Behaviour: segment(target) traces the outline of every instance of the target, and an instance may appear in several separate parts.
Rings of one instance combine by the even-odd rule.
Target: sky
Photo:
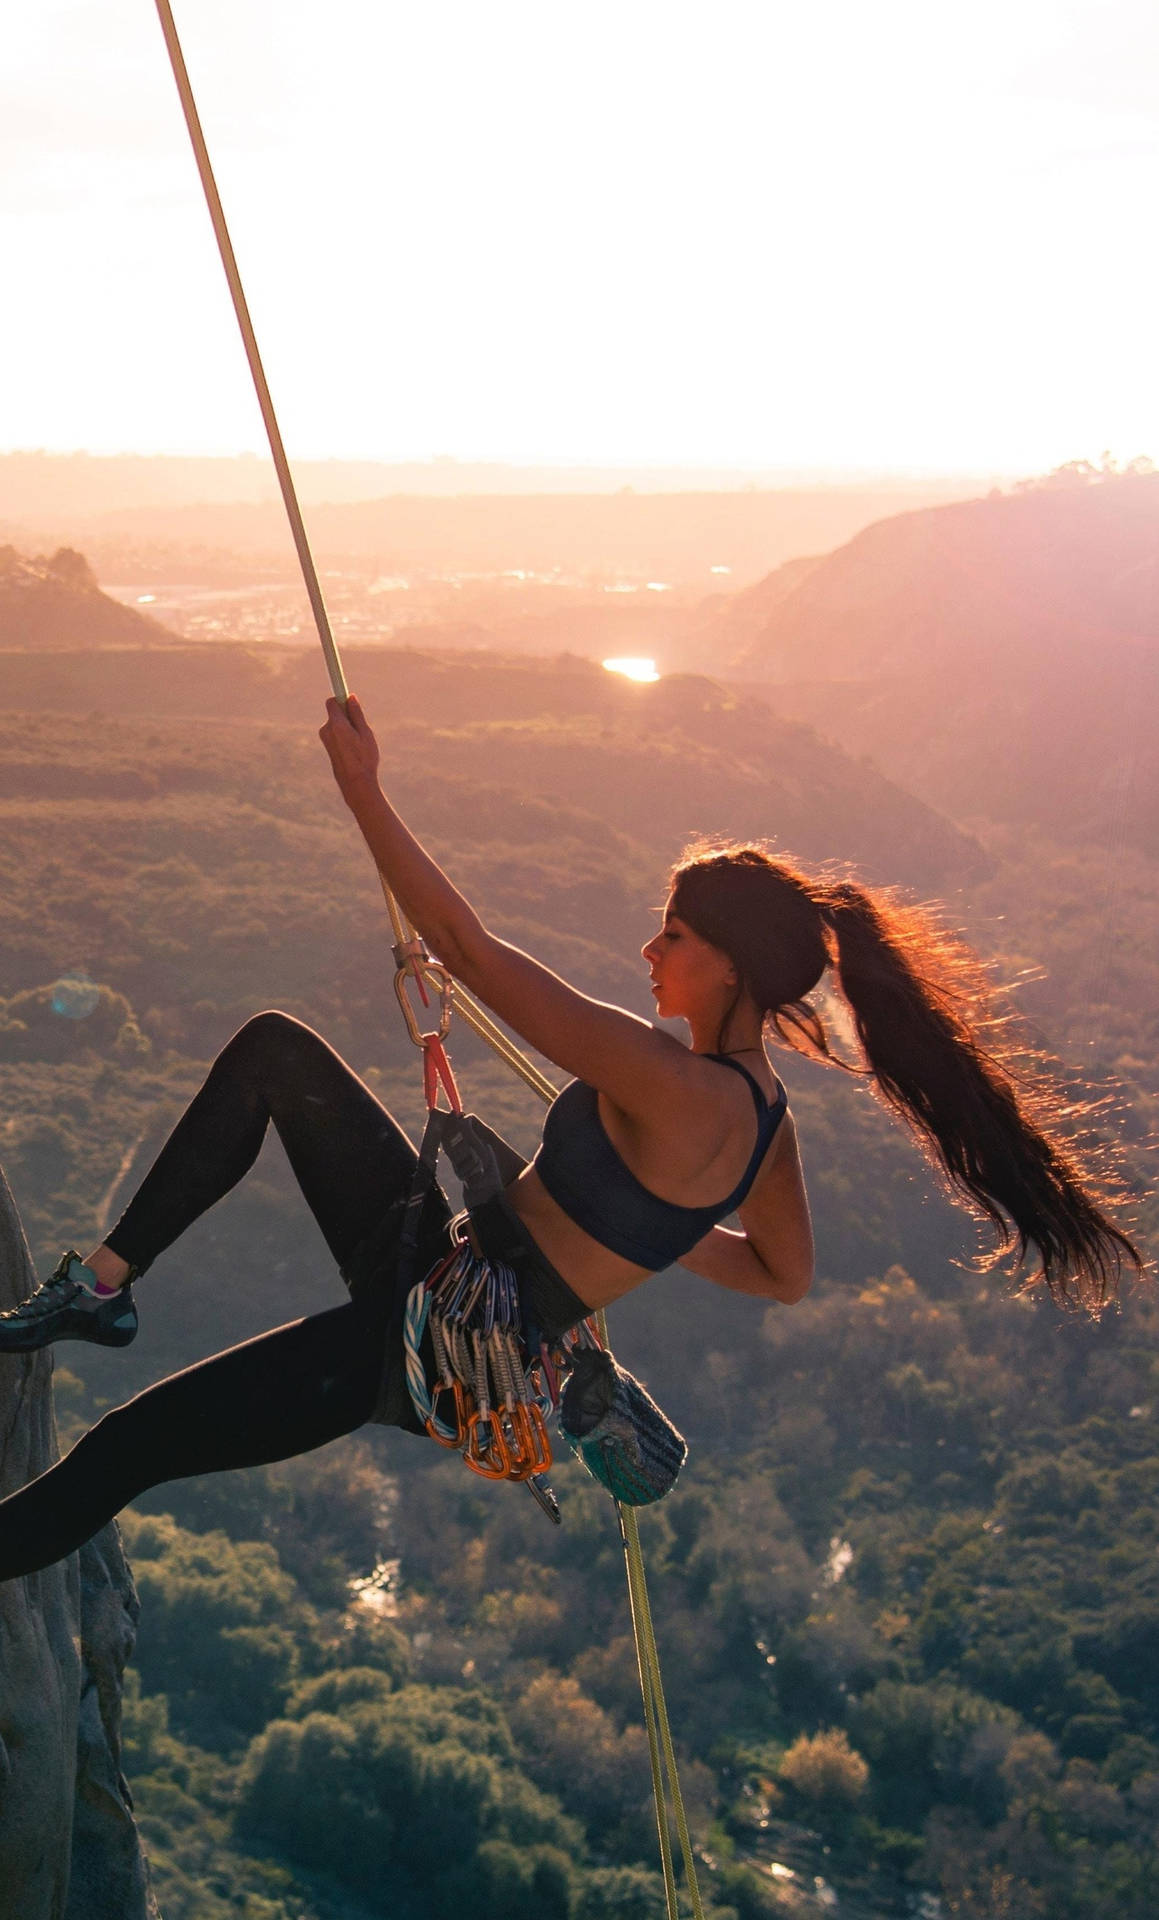
[[[718,0],[447,0],[422,6],[377,0],[174,0],[174,8],[287,445],[299,457],[707,464],[756,468],[1041,472],[1074,457],[1159,455],[1156,307],[1159,290],[1159,7],[1146,0]],[[0,314],[0,448],[201,453],[261,450],[261,429],[152,0],[38,0],[7,17],[0,89],[0,231],[6,295]]]

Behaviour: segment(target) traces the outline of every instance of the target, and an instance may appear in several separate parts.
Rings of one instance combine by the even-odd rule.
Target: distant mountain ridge
[[[305,503],[307,526],[320,567],[368,569],[381,575],[504,573],[614,582],[619,575],[671,585],[689,584],[698,592],[756,582],[772,567],[803,553],[827,552],[880,516],[971,492],[969,482],[725,488],[702,482],[698,490],[652,491],[626,484],[600,491],[471,491],[468,481],[443,493],[385,489],[345,499],[326,492]],[[0,517],[19,546],[61,541],[83,544],[104,579],[134,579],[133,560],[165,555],[177,579],[187,561],[213,555],[234,568],[242,555],[250,569],[279,568],[290,578],[295,570],[293,547],[280,500],[244,491],[231,498],[213,490],[149,505],[131,495],[119,505],[115,489],[84,507],[5,488],[4,460],[0,455]]]
[[[25,558],[9,545],[0,548],[0,647],[40,650],[117,646],[145,646],[174,638],[162,625],[104,595],[82,554],[64,547],[50,557]]]
[[[399,496],[590,494],[767,490],[876,495],[883,511],[890,498],[912,502],[961,497],[990,482],[976,473],[914,474],[838,469],[661,465],[527,464],[437,456],[426,460],[384,461],[333,458],[294,460],[295,482],[302,504],[349,503]],[[280,493],[271,460],[266,455],[201,456],[0,451],[0,518],[55,521],[63,515],[89,517],[116,510],[209,503],[277,502]]]
[[[733,669],[747,676],[786,680],[857,680],[951,667],[958,673],[1000,665],[1009,674],[1116,637],[1159,642],[1159,474],[1132,474],[1089,484],[1039,484],[1022,491],[924,509],[877,522],[775,592],[767,620],[730,658]],[[781,569],[750,594],[769,593],[787,570]]]
[[[781,713],[803,719],[854,754],[869,755],[888,776],[957,820],[987,818],[1042,825],[1095,840],[1125,840],[1153,850],[1159,835],[1159,474],[1077,476],[1063,472],[1056,483],[883,520],[795,576],[784,568],[724,608],[699,634],[700,658],[750,684]]]

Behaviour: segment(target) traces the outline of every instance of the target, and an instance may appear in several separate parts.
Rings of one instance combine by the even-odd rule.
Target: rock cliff
[[[159,1920],[127,1786],[119,1768],[121,1678],[135,1635],[138,1602],[115,1524],[109,1525],[72,1558],[20,1580],[0,1583],[0,1920]],[[26,1358],[0,1355],[0,1496],[10,1493],[50,1466],[58,1456],[51,1387],[52,1361],[48,1352]],[[14,1304],[34,1284],[29,1253],[10,1190],[0,1170],[0,1311]]]

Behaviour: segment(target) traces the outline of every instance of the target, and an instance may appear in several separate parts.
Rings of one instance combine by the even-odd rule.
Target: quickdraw
[[[470,1470],[487,1479],[523,1481],[556,1524],[560,1519],[558,1502],[543,1478],[553,1459],[546,1421],[558,1401],[562,1355],[528,1354],[524,1342],[517,1279],[511,1267],[484,1254],[467,1210],[452,1223],[453,1248],[409,1291],[404,1322],[405,1373],[412,1403],[429,1436],[442,1446],[457,1450]],[[428,1120],[408,1209],[412,1246],[424,1200],[432,1185],[438,1152],[444,1149],[463,1184],[468,1204],[500,1190],[501,1182],[490,1146],[473,1117],[465,1114],[444,1043],[452,1016],[452,981],[414,937],[395,944],[395,990],[412,1040],[421,1047]],[[429,1005],[428,985],[439,991],[440,1015],[437,1030],[423,1032],[407,994],[410,980],[424,1006]],[[422,1349],[425,1336],[433,1356],[433,1375],[430,1379]],[[440,1094],[446,1096],[449,1114],[439,1108]]]
[[[548,1471],[553,1455],[546,1423],[558,1404],[562,1376],[576,1347],[599,1344],[587,1327],[577,1329],[549,1350],[544,1342],[537,1354],[528,1354],[523,1343],[517,1284],[512,1269],[477,1252],[466,1236],[467,1219],[460,1217],[457,1244],[408,1295],[404,1326],[407,1383],[414,1408],[432,1440],[459,1451],[470,1469],[485,1478],[530,1481]],[[434,1357],[434,1379],[429,1381],[421,1347],[427,1333]]]

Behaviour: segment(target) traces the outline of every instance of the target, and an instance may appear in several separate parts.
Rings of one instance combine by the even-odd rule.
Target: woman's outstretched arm
[[[351,695],[346,709],[333,697],[326,702],[328,718],[319,735],[329,756],[336,781],[378,867],[421,937],[451,972],[460,975],[459,960],[469,960],[486,935],[478,915],[404,823],[384,794],[379,779],[379,748],[356,696]]]
[[[533,1046],[568,1072],[592,1083],[630,1114],[692,1088],[707,1068],[678,1042],[627,1011],[589,998],[530,956],[490,933],[475,911],[400,818],[380,787],[378,745],[355,696],[346,709],[333,698],[327,702],[328,720],[319,733],[329,755],[337,783],[377,865],[414,927],[448,970]]]

